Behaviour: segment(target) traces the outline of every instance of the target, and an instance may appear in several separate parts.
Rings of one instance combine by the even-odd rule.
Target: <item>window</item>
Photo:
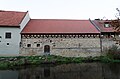
[[[27,44],[27,47],[31,47],[31,44]]]
[[[105,24],[104,22],[104,27],[107,27],[105,28],[110,27],[110,25],[107,21]]]
[[[9,46],[9,43],[7,43],[7,46]]]
[[[5,38],[10,39],[11,38],[11,34],[12,33],[8,32],[6,33],[5,34]]]
[[[52,41],[53,40],[50,40],[50,44]]]
[[[20,45],[21,48],[22,46],[22,42],[21,41],[19,45]]]
[[[37,44],[37,47],[40,47],[40,44]]]

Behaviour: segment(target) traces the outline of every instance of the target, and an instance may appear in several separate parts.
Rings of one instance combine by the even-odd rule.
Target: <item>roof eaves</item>
[[[21,26],[13,25],[0,25],[0,27],[18,27],[19,28]]]
[[[25,14],[23,18],[21,20],[19,24],[19,26],[27,14],[28,12],[29,11],[25,12]]]
[[[79,33],[75,32],[77,33],[73,32],[74,33],[70,32],[68,33],[64,33],[60,32],[62,33],[58,32],[54,32],[50,33],[48,32],[38,33],[34,33],[30,32],[32,33],[28,32],[27,33],[25,32],[21,32],[21,34],[100,34],[100,32],[94,33],[90,32],[92,33]]]

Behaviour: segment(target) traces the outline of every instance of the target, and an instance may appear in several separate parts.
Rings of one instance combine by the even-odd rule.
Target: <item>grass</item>
[[[14,68],[12,67],[17,66],[29,65],[33,65],[48,64],[57,64],[72,63],[76,63],[91,62],[95,62],[110,63],[119,63],[120,61],[120,60],[110,58],[109,56],[105,56],[93,57],[65,57],[59,56],[50,55],[46,56],[25,56],[11,57],[0,57],[0,69]]]

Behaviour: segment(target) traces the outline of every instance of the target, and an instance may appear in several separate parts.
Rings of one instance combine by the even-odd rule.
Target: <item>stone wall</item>
[[[104,33],[104,31],[101,35],[101,48],[102,50],[100,51],[104,52],[101,54],[106,55],[107,52],[108,54],[108,51],[110,48],[111,47],[114,45],[119,47],[120,49],[120,37],[119,33],[115,33],[114,31],[114,33],[112,32]]]
[[[119,48],[120,46],[120,41],[116,40],[113,39],[115,38],[101,38],[102,46],[101,44],[102,48],[102,52],[107,53],[107,50],[114,45],[118,46]]]
[[[94,56],[99,56],[101,53],[100,38],[98,37],[70,37],[72,38],[68,37],[50,37],[42,38],[44,37],[36,38],[26,37],[22,37],[21,44],[22,42],[21,46],[21,50],[20,54],[23,55],[42,55],[47,54],[47,53],[43,52],[46,50],[45,47],[46,45],[50,46],[50,53],[48,51],[48,55],[49,54],[53,55],[57,55],[71,57],[76,57],[83,56],[81,57]]]

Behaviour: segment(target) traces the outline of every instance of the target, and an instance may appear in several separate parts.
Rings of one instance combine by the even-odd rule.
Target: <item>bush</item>
[[[106,56],[101,56],[99,60],[102,62],[107,63],[112,62],[112,59]]]
[[[119,46],[114,45],[110,47],[109,47],[108,51],[107,56],[114,59],[120,59],[120,48],[117,47]]]

